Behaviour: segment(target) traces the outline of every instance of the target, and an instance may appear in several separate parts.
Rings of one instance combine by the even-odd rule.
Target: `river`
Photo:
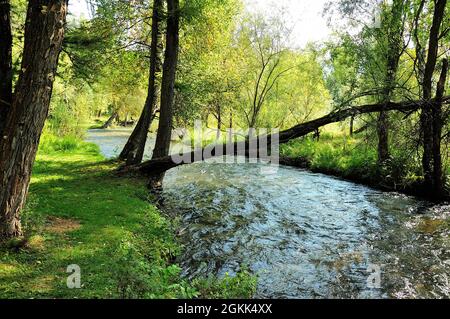
[[[396,193],[385,193],[363,186],[328,176],[288,167],[279,167],[274,174],[263,173],[262,164],[220,164],[212,162],[188,165],[169,170],[164,181],[164,208],[181,218],[182,231],[180,236],[185,248],[178,260],[186,277],[233,274],[245,265],[258,276],[257,298],[450,298],[450,204],[439,205]],[[130,129],[90,130],[86,140],[98,144],[106,158],[116,157],[130,134]],[[146,155],[150,154],[154,139],[149,139]]]

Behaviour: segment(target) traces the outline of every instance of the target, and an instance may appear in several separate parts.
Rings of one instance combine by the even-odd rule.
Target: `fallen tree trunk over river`
[[[259,136],[245,141],[233,142],[226,144],[220,144],[203,148],[199,148],[187,153],[160,158],[147,161],[135,166],[122,168],[121,172],[137,171],[148,176],[164,172],[170,169],[181,165],[195,163],[226,154],[229,155],[241,155],[244,148],[246,157],[265,157],[265,154],[260,154],[260,143],[267,149],[272,144],[272,140],[277,141],[282,144],[311,133],[322,127],[332,123],[340,122],[350,117],[355,117],[359,115],[384,111],[389,111],[412,112],[418,109],[426,103],[434,104],[434,101],[429,102],[421,101],[408,101],[398,103],[392,102],[385,104],[371,104],[353,107],[337,110],[321,118],[297,125],[289,129],[282,131],[277,134],[278,139],[273,135]],[[445,97],[442,102],[447,105],[450,101],[450,97]],[[254,150],[256,145],[256,153]]]

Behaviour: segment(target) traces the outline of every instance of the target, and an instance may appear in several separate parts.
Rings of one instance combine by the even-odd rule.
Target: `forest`
[[[324,21],[329,34],[316,40],[295,41],[309,31],[295,26],[297,19],[306,19],[308,1],[182,0],[0,0],[0,298],[118,298],[122,299],[339,298],[450,298],[450,100],[448,74],[450,51],[450,4],[445,0],[325,0],[313,19]]]

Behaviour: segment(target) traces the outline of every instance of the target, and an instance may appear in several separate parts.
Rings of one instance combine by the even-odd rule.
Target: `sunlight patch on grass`
[[[43,251],[45,248],[45,239],[43,236],[39,235],[33,235],[27,240],[26,245],[25,244],[26,249],[37,251]]]
[[[52,216],[51,216],[47,218],[48,224],[45,229],[48,232],[53,233],[57,233],[59,234],[71,232],[79,229],[81,226],[79,222],[71,219],[64,219]]]
[[[20,268],[16,265],[15,265],[8,263],[0,263],[0,274],[3,278],[3,276],[12,275],[16,274],[20,272]]]

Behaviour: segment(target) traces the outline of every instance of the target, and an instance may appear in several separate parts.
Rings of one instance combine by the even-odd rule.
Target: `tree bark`
[[[387,37],[387,43],[386,68],[384,78],[384,87],[381,102],[385,103],[390,102],[393,92],[395,86],[396,76],[403,45],[403,29],[402,18],[404,2],[400,0],[394,0],[392,5],[390,14],[385,24],[387,24],[384,36]],[[389,145],[389,116],[385,111],[379,113],[377,124],[378,146],[378,162],[381,164],[390,158]]]
[[[229,124],[229,128],[232,129],[233,127],[233,112],[231,108],[230,110],[230,115]]]
[[[424,73],[422,89],[423,89],[423,99],[426,101],[431,100],[432,94],[432,82],[437,60],[439,45],[440,29],[443,19],[447,0],[437,0],[435,3],[432,26],[430,32],[427,60]],[[432,163],[433,155],[433,117],[431,104],[425,103],[421,113],[421,129],[423,136],[423,153],[422,164],[424,177],[425,187],[431,190],[433,189],[433,167]]]
[[[350,126],[349,131],[350,137],[353,137],[354,133],[354,117],[351,117],[350,120]]]
[[[0,0],[0,137],[6,124],[6,120],[10,110],[12,102],[12,39],[10,15],[10,0]]]
[[[179,38],[179,0],[167,0],[168,17],[167,18],[166,45],[163,68],[162,82],[161,87],[161,102],[159,124],[155,145],[152,158],[155,159],[167,156],[169,154],[171,138],[173,119],[174,85],[175,86],[176,71],[178,60]],[[163,173],[158,175],[154,175],[149,181],[148,185],[150,189],[156,189],[161,186],[164,175]]]
[[[220,102],[218,102],[217,107],[217,127],[218,131],[220,131],[222,127],[222,108]]]
[[[67,10],[67,0],[38,0],[29,2],[25,28],[25,38],[21,71],[16,87],[11,112],[6,123],[3,138],[0,142],[0,238],[4,239],[21,235],[20,212],[24,205],[27,195],[32,168],[45,120],[48,114],[49,105],[60,52],[64,34],[64,29]]]
[[[436,101],[437,102],[432,109],[433,121],[433,171],[434,195],[438,198],[443,197],[444,193],[445,181],[443,172],[442,167],[441,146],[442,130],[443,125],[442,112],[442,104],[441,102],[445,92],[445,86],[447,78],[448,66],[448,60],[444,58],[442,68],[441,75],[437,86]]]
[[[365,131],[369,129],[370,125],[368,124],[365,125],[356,130],[354,130],[353,134],[356,135],[354,134],[359,134],[364,132]]]
[[[139,120],[137,124],[119,157],[121,160],[125,160],[127,165],[131,165],[138,164],[142,161],[145,149],[149,129],[153,119],[157,103],[158,85],[157,79],[161,71],[162,61],[161,62],[162,42],[162,25],[161,27],[163,8],[163,0],[154,0],[153,6],[152,27],[152,38],[150,52],[150,66],[148,92],[145,104]]]
[[[301,124],[287,130],[283,131],[278,134],[278,139],[280,144],[286,143],[293,139],[304,136],[314,131],[323,126],[333,123],[342,121],[350,117],[355,117],[362,114],[375,113],[383,111],[398,111],[407,112],[414,111],[420,108],[424,102],[421,101],[406,102],[396,103],[392,102],[359,106],[336,111],[318,119]],[[136,166],[126,168],[123,172],[134,171],[138,171],[143,174],[149,176],[161,174],[170,169],[179,166],[205,160],[216,156],[216,148],[209,154],[205,155],[205,148],[196,150],[180,156],[191,159],[189,163],[175,163],[171,156],[166,155],[159,158],[156,157],[151,160]],[[239,149],[245,148],[248,152],[249,141],[234,142],[232,148],[235,152]],[[226,145],[217,145],[218,149],[222,148],[222,152],[218,152],[217,154],[227,154],[224,152],[230,148]],[[450,103],[450,97],[443,97],[442,103]],[[267,139],[269,146],[273,136],[269,135]],[[435,102],[430,101],[432,106]]]
[[[378,163],[381,164],[388,160],[390,155],[389,154],[389,129],[388,131],[389,115],[384,111],[379,113],[377,124],[378,147]]]

